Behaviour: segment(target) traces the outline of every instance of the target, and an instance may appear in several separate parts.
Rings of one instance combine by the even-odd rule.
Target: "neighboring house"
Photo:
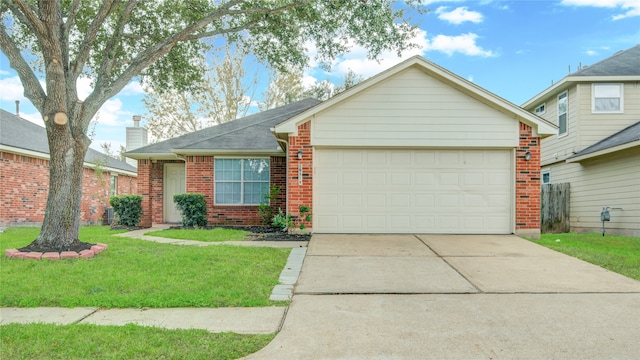
[[[171,198],[173,194],[186,191],[202,193],[206,196],[210,224],[254,224],[259,222],[257,207],[270,185],[278,185],[283,191],[272,204],[295,216],[299,215],[299,206],[310,206],[312,214],[312,230],[317,233],[466,233],[539,235],[540,209],[539,139],[558,132],[555,126],[511,103],[420,57],[414,57],[322,103],[308,99],[127,152],[127,156],[138,159],[138,191],[144,196],[142,225],[179,221]]]
[[[635,236],[640,236],[640,44],[571,74],[525,103],[522,107],[559,126],[558,134],[542,140],[542,175],[544,183],[570,183],[570,227],[573,232],[594,232],[601,231],[600,213],[604,207],[619,208],[623,210],[610,210],[611,220],[605,224],[607,233]]]
[[[49,178],[49,147],[45,128],[32,123],[6,111],[0,109],[0,226],[39,225],[43,222],[48,194]],[[85,158],[85,163],[81,209],[81,222],[86,223],[101,223],[110,196],[137,193],[136,169],[130,165],[107,156],[90,148]]]

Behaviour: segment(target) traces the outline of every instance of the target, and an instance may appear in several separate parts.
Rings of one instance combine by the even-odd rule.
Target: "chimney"
[[[16,116],[20,117],[18,116],[20,116],[19,113],[20,115],[19,107],[20,101],[18,100],[15,101],[16,107]]]
[[[126,127],[126,151],[130,151],[139,148],[148,144],[148,133],[146,128],[140,127],[141,116],[135,114],[132,118],[134,125],[133,127]],[[133,166],[137,167],[137,160],[127,158],[127,163]]]

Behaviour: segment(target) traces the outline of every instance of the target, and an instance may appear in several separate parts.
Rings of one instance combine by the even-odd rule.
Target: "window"
[[[550,182],[550,170],[547,169],[542,171],[542,183],[545,184],[549,184]]]
[[[568,101],[568,94],[566,91],[558,96],[558,128],[559,126],[558,135],[562,136],[567,133],[567,123]]]
[[[220,205],[259,205],[263,200],[265,195],[268,195],[270,184],[270,159],[220,159],[216,158],[214,162],[215,172],[215,204]]]
[[[113,196],[117,196],[117,175],[112,175],[110,178],[110,195]]]
[[[592,113],[623,113],[623,84],[592,84]]]
[[[544,103],[535,108],[534,113],[539,116],[545,113],[546,111],[546,103]]]

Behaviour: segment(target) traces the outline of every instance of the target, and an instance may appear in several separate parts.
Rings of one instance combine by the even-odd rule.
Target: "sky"
[[[398,56],[394,53],[382,54],[378,61],[367,60],[365,49],[354,47],[351,52],[336,59],[329,71],[320,68],[312,62],[305,72],[305,82],[329,80],[337,84],[350,69],[366,79],[414,55],[419,55],[519,106],[523,103],[581,66],[591,65],[620,51],[628,49],[640,43],[640,0],[553,0],[519,1],[481,0],[470,1],[458,0],[439,1],[425,0],[425,8],[430,10],[424,14],[412,13],[412,22],[420,27],[414,42],[419,46]],[[145,97],[142,87],[135,79],[117,95],[106,102],[94,120],[92,148],[100,150],[100,143],[110,143],[114,150],[125,144],[125,127],[133,126],[132,115],[139,115],[148,115],[141,98]],[[20,100],[20,116],[43,126],[40,114],[22,94],[23,90],[16,73],[11,69],[5,56],[0,53],[0,108],[15,114],[15,101]],[[79,82],[80,99],[90,92],[89,80]],[[247,67],[258,67],[255,62],[247,61]],[[267,77],[267,71],[257,71]],[[313,48],[309,45],[309,52],[313,55]]]

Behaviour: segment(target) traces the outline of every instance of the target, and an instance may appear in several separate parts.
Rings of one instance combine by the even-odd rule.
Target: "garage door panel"
[[[417,232],[428,233],[511,233],[512,164],[511,150],[403,150],[315,149],[314,158],[315,173],[314,184],[314,232],[347,232],[361,233],[372,232],[405,233]]]

